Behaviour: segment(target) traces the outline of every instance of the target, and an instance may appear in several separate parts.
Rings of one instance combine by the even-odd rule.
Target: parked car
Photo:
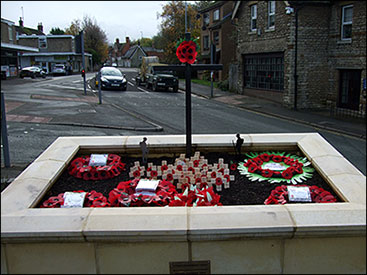
[[[52,71],[52,75],[67,75],[66,66],[63,64],[55,64],[53,69]]]
[[[43,69],[35,66],[31,66],[33,67],[27,67],[23,68],[20,72],[20,77],[22,78],[26,77],[30,77],[34,79],[34,78],[39,77],[45,78],[46,77],[46,73],[42,70]]]
[[[101,89],[118,89],[124,91],[128,90],[127,89],[127,81],[125,75],[122,74],[120,70],[114,67],[103,67],[100,69],[101,77]],[[96,87],[98,87],[98,74],[96,74]]]
[[[172,71],[168,70],[157,70],[157,67],[168,66],[165,64],[159,63],[159,59],[155,56],[149,57],[143,57],[143,59],[139,75],[135,77],[137,86],[144,84],[148,88],[150,88],[156,91],[163,89],[167,92],[171,87],[173,92],[177,92],[179,84],[178,78],[176,77]]]

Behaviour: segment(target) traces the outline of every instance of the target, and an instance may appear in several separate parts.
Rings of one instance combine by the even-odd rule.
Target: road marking
[[[132,78],[133,81],[135,81],[135,78]]]
[[[140,90],[141,90],[141,91],[149,94],[149,92],[139,87],[136,88]]]
[[[132,83],[128,81],[128,84],[134,87],[135,85]]]

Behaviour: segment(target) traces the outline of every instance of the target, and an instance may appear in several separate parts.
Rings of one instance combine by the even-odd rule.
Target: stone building
[[[2,78],[5,79],[8,77],[14,77],[18,76],[20,63],[19,56],[20,53],[28,52],[29,53],[39,52],[39,49],[35,47],[31,47],[23,46],[17,44],[17,38],[18,34],[17,27],[13,21],[8,20],[4,18],[1,18],[1,70]]]
[[[366,3],[362,1],[237,1],[233,8],[232,21],[237,26],[236,50],[238,78],[230,84],[238,93],[265,98],[282,103],[285,107],[299,109],[318,109],[331,108],[335,110],[351,110],[365,117],[365,93],[363,85],[366,78]]]
[[[126,41],[125,43],[120,43],[119,39],[117,37],[115,43],[109,49],[109,56],[110,64],[115,63],[119,66],[125,66],[124,61],[122,58],[130,48],[130,41],[129,37],[125,37]]]
[[[56,64],[63,64],[71,68],[73,73],[81,72],[82,68],[82,54],[76,52],[75,37],[72,35],[18,35],[18,44],[25,46],[39,48],[39,53],[20,53],[20,67],[39,66],[45,69],[48,73],[52,72],[53,68]],[[84,53],[86,71],[93,71],[92,55],[86,52]]]
[[[228,78],[230,64],[234,61],[236,56],[234,55],[235,49],[235,27],[231,21],[232,12],[234,1],[218,1],[206,8],[199,10],[202,28],[201,33],[201,55],[198,59],[199,63],[207,64],[211,64],[211,44],[215,45],[213,63],[216,64],[223,64],[223,70],[215,73],[215,80],[224,80]],[[205,78],[202,72],[197,74],[201,78]]]

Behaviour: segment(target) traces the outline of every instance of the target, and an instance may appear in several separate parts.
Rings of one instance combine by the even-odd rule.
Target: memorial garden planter
[[[81,155],[105,153],[131,157],[131,162],[126,161],[126,172],[130,172],[131,165],[141,157],[139,144],[143,136],[83,137],[59,137],[1,193],[1,264],[2,273],[114,273],[169,273],[170,264],[178,262],[194,263],[202,261],[208,262],[212,273],[322,273],[366,273],[366,177],[317,133],[296,133],[292,134],[240,134],[245,139],[242,148],[243,154],[251,152],[288,152],[293,154],[299,152],[309,161],[315,170],[311,178],[307,178],[296,185],[307,185],[309,180],[315,180],[318,176],[339,199],[335,203],[305,203],[263,204],[277,185],[293,186],[284,182],[268,184],[264,181],[253,181],[236,171],[230,170],[230,174],[241,181],[248,183],[246,193],[250,195],[254,185],[269,189],[258,204],[236,204],[217,206],[184,207],[180,206],[146,207],[92,207],[70,208],[38,208],[39,205],[65,173],[72,160]],[[185,151],[185,135],[148,136],[149,152],[148,158],[167,160]],[[192,135],[192,153],[199,151],[206,156],[213,152],[217,154],[232,154],[234,135]],[[118,184],[126,181],[119,178],[122,174],[107,180],[90,180],[94,184],[116,180],[111,186],[110,190],[117,188]],[[89,193],[87,197],[90,204],[103,193],[94,188],[90,190],[80,189]],[[229,189],[239,193],[234,180],[228,189],[216,192],[224,199]],[[231,159],[224,160],[231,167]],[[317,186],[326,190],[323,186],[313,182]]]

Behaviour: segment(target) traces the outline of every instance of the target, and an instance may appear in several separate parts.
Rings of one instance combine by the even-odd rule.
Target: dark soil
[[[288,185],[284,182],[277,184],[264,181],[250,181],[246,176],[242,175],[236,170],[229,173],[235,175],[235,181],[230,181],[230,188],[226,189],[222,186],[222,191],[217,192],[215,188],[213,190],[221,196],[220,201],[223,205],[263,205],[265,200],[267,199],[274,188],[281,185]],[[141,161],[141,159],[128,157],[125,155],[121,155],[121,159],[126,165],[126,170],[116,177],[108,180],[92,181],[94,180],[87,181],[70,176],[66,169],[45,195],[37,207],[50,197],[69,191],[74,191],[81,190],[88,192],[93,190],[102,193],[107,199],[111,190],[117,187],[118,183],[122,181],[126,181],[130,180],[128,174],[135,161]],[[315,185],[329,192],[337,199],[338,203],[342,201],[331,188],[315,170],[311,178],[298,185],[306,185],[310,186]],[[218,162],[218,158],[223,158],[225,163],[230,164],[230,161],[237,162],[234,155],[223,153],[209,153],[204,155],[210,165]],[[178,155],[172,158],[164,157],[165,158],[148,159],[148,162],[153,162],[154,165],[161,165],[162,160],[166,160],[168,164],[173,164]],[[300,152],[288,152],[295,155],[303,156]],[[243,162],[246,157],[244,155],[240,162]]]

